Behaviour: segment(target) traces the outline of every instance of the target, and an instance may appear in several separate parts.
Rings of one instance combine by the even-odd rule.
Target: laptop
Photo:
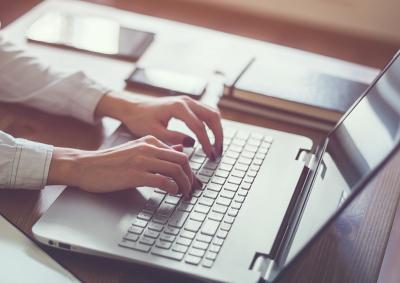
[[[40,243],[64,250],[116,259],[181,273],[201,280],[219,282],[270,282],[277,278],[301,251],[327,227],[362,190],[365,185],[399,148],[400,132],[400,52],[393,59],[355,104],[347,112],[332,131],[316,146],[306,137],[240,123],[224,120],[224,152],[221,158],[214,162],[207,159],[202,150],[197,146],[189,152],[191,166],[203,183],[203,188],[194,192],[191,200],[184,200],[179,196],[169,195],[156,188],[140,188],[106,194],[92,194],[68,187],[32,228],[34,236]],[[112,135],[105,146],[117,145],[133,138],[121,128]],[[171,125],[179,130],[181,125]]]

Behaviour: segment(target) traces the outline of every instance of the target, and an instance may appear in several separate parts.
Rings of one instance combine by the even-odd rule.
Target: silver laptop
[[[398,53],[387,67],[321,143],[315,146],[306,137],[224,120],[224,155],[215,162],[208,160],[200,148],[196,147],[189,153],[191,166],[204,184],[203,188],[194,192],[192,199],[185,201],[179,196],[169,195],[156,188],[140,188],[102,195],[87,193],[74,188],[67,188],[32,229],[34,236],[43,244],[66,250],[116,259],[182,273],[192,277],[219,282],[244,282],[273,281],[298,254],[341,212],[399,146],[400,112],[400,59]],[[108,145],[115,145],[133,138],[120,128],[108,141]]]

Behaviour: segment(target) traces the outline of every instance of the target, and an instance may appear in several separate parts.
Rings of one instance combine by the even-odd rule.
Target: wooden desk
[[[374,181],[354,205],[347,210],[345,215],[333,224],[327,233],[320,238],[285,275],[282,282],[370,282],[376,281],[399,196],[400,179],[397,173],[400,163],[400,156],[396,156],[395,160]],[[107,118],[102,125],[92,127],[66,117],[57,117],[21,106],[0,104],[0,129],[19,137],[23,137],[56,145],[92,149],[97,148],[108,134],[119,124]],[[186,278],[171,273],[155,272],[151,269],[110,260],[46,249],[53,256],[81,279],[86,282],[188,282]],[[74,71],[81,69],[102,83],[117,90],[122,90],[124,86],[123,80],[133,68],[130,63],[108,59],[67,51],[33,45],[29,45],[29,50],[46,62],[65,71]],[[33,224],[45,212],[62,190],[63,186],[52,186],[40,191],[0,191],[0,212],[29,235]],[[287,131],[301,133],[310,137],[316,142],[322,137],[322,133],[249,116],[245,117],[234,112],[227,111],[222,114],[227,118]],[[67,6],[71,4],[51,2],[43,4],[8,27],[6,31],[7,36],[16,41],[22,41],[22,35],[27,26],[42,12],[62,5]],[[245,42],[241,48],[252,46],[262,52],[276,50],[277,47],[262,43],[221,34],[216,35],[235,42]],[[100,14],[118,14],[123,21],[129,21],[134,26],[138,18],[126,13],[95,6],[91,11],[95,10]],[[174,23],[164,21],[162,25],[151,26],[154,20],[140,17],[142,24],[146,24],[150,29],[176,27]],[[205,96],[205,103],[213,103],[212,92]],[[283,52],[293,54],[299,51],[282,48]],[[198,29],[203,37],[211,31]],[[333,61],[331,66],[338,66],[343,63]],[[350,69],[358,69],[353,65],[344,64]],[[192,29],[186,26],[180,29]]]

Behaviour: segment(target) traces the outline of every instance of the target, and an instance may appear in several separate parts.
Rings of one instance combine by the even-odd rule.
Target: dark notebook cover
[[[306,65],[301,66],[293,64],[287,63],[280,65],[276,64],[272,65],[265,61],[257,59],[240,78],[232,91],[232,96],[237,99],[286,111],[332,121],[336,120],[344,112],[348,109],[367,88],[366,84],[335,76],[311,68]]]

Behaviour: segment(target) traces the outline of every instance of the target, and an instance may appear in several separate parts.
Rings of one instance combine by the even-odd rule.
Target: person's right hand
[[[122,190],[130,188],[144,186],[160,188],[171,194],[182,194],[187,198],[191,197],[192,187],[197,188],[201,187],[201,183],[194,175],[190,167],[187,156],[181,152],[181,146],[170,147],[152,136],[147,136],[109,149],[93,151],[85,151],[72,149],[58,148],[55,149],[50,166],[48,178],[48,184],[59,184],[76,186],[86,191],[100,193]]]

